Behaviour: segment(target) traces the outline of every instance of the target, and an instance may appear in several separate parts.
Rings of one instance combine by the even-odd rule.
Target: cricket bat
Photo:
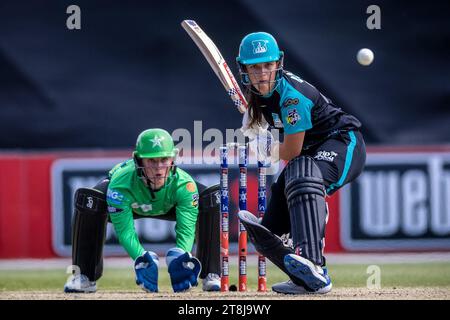
[[[198,47],[203,54],[213,70],[219,79],[234,103],[234,104],[241,113],[245,113],[248,105],[246,100],[235,78],[222,55],[214,43],[206,34],[194,20],[183,20],[181,24],[182,26]]]

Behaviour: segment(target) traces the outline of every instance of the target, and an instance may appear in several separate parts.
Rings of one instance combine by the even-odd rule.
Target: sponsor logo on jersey
[[[152,204],[140,204],[136,202],[135,202],[131,204],[131,207],[134,209],[138,209],[140,208],[143,212],[147,212],[152,210]]]
[[[119,205],[121,205],[124,199],[124,195],[119,192],[112,189],[108,189],[107,192],[107,201],[114,204]]]
[[[285,99],[284,106],[287,107],[291,105],[297,105],[299,103],[299,99],[297,98],[288,98],[286,101]]]
[[[192,206],[194,207],[198,207],[199,195],[197,194],[193,194],[192,197]]]
[[[196,190],[195,184],[192,182],[188,182],[186,185],[186,189],[190,192],[195,192]]]
[[[292,79],[300,83],[304,82],[304,80],[303,80],[299,77],[290,72],[286,72],[286,75],[290,77]]]
[[[113,214],[119,213],[123,211],[123,209],[118,208],[110,206],[107,207],[108,213]]]
[[[274,121],[274,127],[277,128],[282,128],[284,127],[282,122],[278,114],[276,113],[272,113],[273,123]]]
[[[297,110],[296,109],[292,109],[288,111],[288,114],[286,119],[288,124],[291,124],[289,125],[294,126],[300,119],[300,117]]]
[[[268,48],[267,47],[268,40],[254,40],[253,42],[252,40],[253,49],[253,53],[255,54],[259,54],[267,52]]]
[[[315,154],[314,159],[320,161],[324,161],[333,162],[335,158],[338,154],[336,152],[332,151],[318,151],[316,155]]]

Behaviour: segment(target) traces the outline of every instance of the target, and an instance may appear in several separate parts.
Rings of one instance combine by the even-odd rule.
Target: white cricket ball
[[[373,62],[374,56],[373,52],[369,49],[365,48],[361,49],[360,49],[357,54],[357,60],[361,65],[366,66],[370,65]]]

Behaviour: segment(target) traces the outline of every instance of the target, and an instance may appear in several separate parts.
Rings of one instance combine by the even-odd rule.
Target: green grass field
[[[381,278],[381,288],[420,287],[450,287],[450,263],[420,263],[414,264],[409,263],[405,264],[380,264]],[[33,291],[38,290],[61,291],[68,276],[64,270],[0,270],[0,291]],[[367,264],[337,264],[329,266],[329,272],[332,278],[334,288],[359,287],[366,287],[368,278],[371,274],[367,274]],[[137,291],[141,290],[134,282],[134,270],[130,269],[105,269],[103,277],[98,282],[98,290],[114,290]],[[268,287],[277,282],[284,281],[288,278],[273,265],[268,265]],[[160,268],[159,284],[160,290],[171,290],[169,277],[166,268]],[[256,288],[257,277],[256,267],[248,267],[248,288]],[[230,284],[237,284],[237,268],[233,266],[230,271]]]

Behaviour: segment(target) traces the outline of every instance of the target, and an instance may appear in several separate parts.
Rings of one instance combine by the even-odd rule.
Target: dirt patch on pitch
[[[149,294],[137,291],[100,291],[96,293],[86,294],[66,294],[61,292],[43,291],[6,291],[0,292],[0,300],[104,300],[202,300],[224,300],[228,299],[243,300],[341,300],[368,299],[372,300],[399,299],[413,300],[432,299],[441,299],[450,300],[450,288],[441,288],[386,288],[377,290],[364,288],[337,288],[325,295],[283,295],[272,292],[262,293],[251,291],[243,293],[232,292],[224,293],[205,293],[201,291],[194,291],[187,293],[174,293],[164,292],[153,294]]]

